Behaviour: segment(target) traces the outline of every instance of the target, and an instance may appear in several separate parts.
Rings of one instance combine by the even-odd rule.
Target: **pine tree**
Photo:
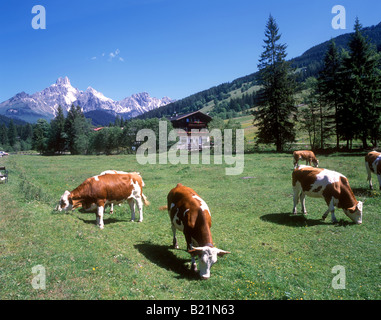
[[[344,94],[343,99],[345,106],[342,110],[341,120],[346,120],[350,117],[351,128],[346,126],[347,131],[351,130],[353,137],[361,139],[363,148],[368,148],[367,141],[372,131],[373,137],[375,131],[377,136],[379,135],[380,115],[380,88],[381,80],[379,67],[380,65],[380,58],[371,44],[362,33],[362,27],[357,17],[354,28],[355,31],[349,43],[349,56],[344,59],[343,63],[344,69],[343,74],[344,78],[343,89]]]
[[[0,144],[3,148],[9,144],[8,135],[8,130],[5,124],[2,124],[0,127]]]
[[[270,15],[269,19],[266,26],[264,52],[261,54],[258,66],[259,70],[259,83],[262,87],[258,94],[258,110],[253,112],[254,118],[254,123],[258,128],[257,138],[259,143],[274,143],[278,152],[281,152],[287,142],[293,142],[295,139],[295,133],[294,124],[292,120],[296,113],[296,109],[293,96],[295,89],[295,81],[292,75],[293,73],[289,63],[285,61],[286,55],[286,44],[279,44],[280,36],[279,29],[274,18]]]
[[[72,105],[67,115],[64,126],[64,130],[67,136],[68,148],[72,154],[83,154],[88,152],[90,145],[90,123],[86,119],[80,107]]]
[[[58,106],[57,110],[57,114],[55,118],[51,121],[51,126],[49,142],[49,149],[53,152],[57,152],[61,153],[65,150],[66,144],[67,136],[64,130],[65,123],[65,119],[62,107]]]
[[[33,132],[33,144],[32,146],[34,150],[36,150],[41,153],[41,154],[47,152],[49,134],[50,130],[50,124],[44,119],[39,119],[34,127]]]
[[[341,58],[334,40],[331,40],[327,51],[324,58],[324,65],[323,70],[319,73],[318,82],[318,89],[322,98],[322,103],[327,107],[326,119],[327,121],[326,132],[330,132],[330,128],[329,124],[334,124],[331,128],[335,127],[336,141],[336,148],[339,149],[340,138],[339,131],[339,122],[338,117],[341,99],[341,84],[340,80]]]
[[[10,146],[14,146],[16,142],[17,138],[17,130],[13,120],[12,118],[9,123],[8,132],[8,136],[9,144]]]

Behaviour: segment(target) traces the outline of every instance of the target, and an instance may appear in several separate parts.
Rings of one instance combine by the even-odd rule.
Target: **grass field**
[[[320,219],[327,207],[322,199],[306,198],[308,217],[290,215],[293,205],[291,181],[292,158],[290,154],[261,153],[245,155],[245,170],[240,176],[225,176],[225,165],[139,165],[134,155],[122,156],[68,156],[46,157],[35,155],[14,155],[1,159],[0,165],[6,165],[9,170],[9,183],[0,185],[0,299],[201,299],[361,299],[381,299],[381,191],[369,191],[362,155],[332,155],[319,157],[321,167],[338,171],[347,176],[357,198],[364,202],[363,225],[354,225],[339,208],[335,211],[339,224],[333,225],[329,217],[324,222]],[[66,214],[53,211],[65,189],[72,190],[84,180],[107,169],[141,172],[146,185],[144,192],[152,204],[144,209],[143,223],[130,222],[130,212],[127,204],[115,208],[114,215],[105,214],[105,229],[101,230],[95,226],[95,215],[76,211]],[[201,281],[189,271],[190,261],[183,235],[178,233],[180,249],[171,249],[172,235],[167,212],[157,210],[166,203],[167,193],[179,182],[191,187],[207,201],[212,213],[212,232],[215,245],[232,253],[223,257],[212,267],[210,281]],[[46,290],[34,290],[31,284],[36,274],[32,273],[32,267],[42,265],[46,271]],[[345,267],[345,289],[333,289],[332,280],[336,274],[332,273],[332,268],[338,265]],[[377,178],[373,177],[374,185],[378,187]]]

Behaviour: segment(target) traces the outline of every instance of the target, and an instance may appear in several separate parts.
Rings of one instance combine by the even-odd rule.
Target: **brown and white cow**
[[[337,221],[334,212],[334,207],[342,208],[344,212],[351,220],[357,224],[362,224],[362,210],[363,204],[361,201],[357,201],[351,189],[347,178],[341,174],[337,172],[321,168],[314,168],[310,166],[301,165],[292,172],[292,182],[294,194],[293,199],[294,203],[293,212],[294,214],[298,213],[296,207],[300,199],[303,214],[307,214],[305,206],[305,195],[318,198],[320,197],[324,198],[328,206],[328,210],[323,214],[322,219],[324,220],[330,211],[333,224]]]
[[[207,204],[194,190],[179,183],[177,186],[170,191],[167,198],[167,207],[170,219],[173,235],[173,244],[174,248],[178,248],[176,233],[177,229],[183,232],[185,237],[188,251],[192,256],[192,262],[191,269],[197,272],[197,268],[194,256],[198,255],[200,273],[201,279],[208,279],[210,276],[210,270],[212,266],[217,260],[217,256],[221,256],[231,253],[214,247],[211,232],[211,214]]]
[[[294,151],[293,153],[294,163],[294,167],[295,169],[298,165],[298,161],[300,160],[304,160],[306,161],[306,165],[310,165],[311,167],[311,163],[316,167],[318,167],[319,163],[314,153],[314,152],[307,150],[301,150],[299,151]]]
[[[102,174],[89,178],[71,192],[67,191],[62,195],[57,210],[60,211],[64,210],[67,211],[81,207],[86,211],[90,212],[96,210],[96,218],[97,224],[102,230],[104,226],[103,218],[104,208],[107,204],[118,204],[127,200],[130,206],[131,212],[131,221],[135,221],[135,201],[137,205],[139,213],[139,222],[143,222],[143,204],[148,205],[149,203],[143,193],[144,183],[140,174],[135,172],[129,173],[115,173],[111,174],[103,172]]]
[[[372,173],[376,174],[379,182],[380,191],[381,189],[381,153],[374,151],[368,153],[365,157],[365,164],[368,175],[367,181],[368,180],[369,181],[369,185],[370,189],[373,189],[373,187],[371,179],[371,173]]]

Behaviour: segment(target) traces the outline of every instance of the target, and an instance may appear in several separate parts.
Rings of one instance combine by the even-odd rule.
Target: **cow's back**
[[[186,222],[190,228],[196,227],[196,223],[202,221],[206,221],[207,225],[211,228],[211,215],[209,209],[204,201],[194,190],[179,183],[176,187],[171,190],[168,195],[167,200],[168,209],[170,213],[172,219],[176,212],[184,213],[182,216],[187,220]]]
[[[133,173],[129,173],[125,174],[106,174],[93,177],[87,179],[79,186],[71,192],[73,198],[79,198],[83,199],[87,202],[91,203],[95,202],[99,199],[120,200],[125,199],[131,194],[135,186],[139,186],[140,191],[142,188],[142,181],[141,177],[137,174]]]
[[[377,174],[381,174],[381,153],[374,151],[370,152],[365,156],[365,162],[368,163],[369,168],[373,173]]]

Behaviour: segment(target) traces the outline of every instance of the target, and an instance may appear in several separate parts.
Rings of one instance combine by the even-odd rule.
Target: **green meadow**
[[[369,191],[363,154],[336,154],[319,157],[321,167],[338,171],[347,176],[357,199],[364,202],[363,225],[354,225],[341,209],[335,211],[339,224],[332,224],[329,215],[325,222],[320,219],[327,207],[323,199],[306,198],[307,216],[291,214],[293,205],[291,177],[293,167],[292,154],[259,153],[245,155],[245,167],[242,174],[235,176],[225,176],[225,165],[179,164],[139,165],[134,155],[102,156],[68,156],[13,155],[0,159],[9,171],[9,183],[0,185],[0,299],[185,299],[236,299],[240,300],[279,299],[303,300],[318,299],[342,300],[353,299],[381,299],[381,193],[378,189],[377,177],[372,176],[376,191]],[[105,214],[105,229],[96,228],[94,213],[82,213],[76,210],[68,214],[56,212],[54,209],[64,191],[74,189],[87,178],[108,169],[140,172],[146,184],[144,192],[151,204],[144,207],[144,219],[143,223],[131,222],[128,203],[116,207],[113,215]],[[180,182],[194,189],[207,202],[212,214],[212,233],[215,246],[232,253],[220,258],[212,268],[210,280],[202,281],[189,270],[191,258],[187,252],[184,236],[178,231],[179,249],[172,249],[172,233],[167,212],[157,209],[166,204],[167,193]],[[46,289],[33,289],[32,282],[37,275],[31,268],[42,265],[46,273]],[[333,289],[332,282],[337,273],[331,273],[334,266],[343,266],[345,271],[345,289]]]

